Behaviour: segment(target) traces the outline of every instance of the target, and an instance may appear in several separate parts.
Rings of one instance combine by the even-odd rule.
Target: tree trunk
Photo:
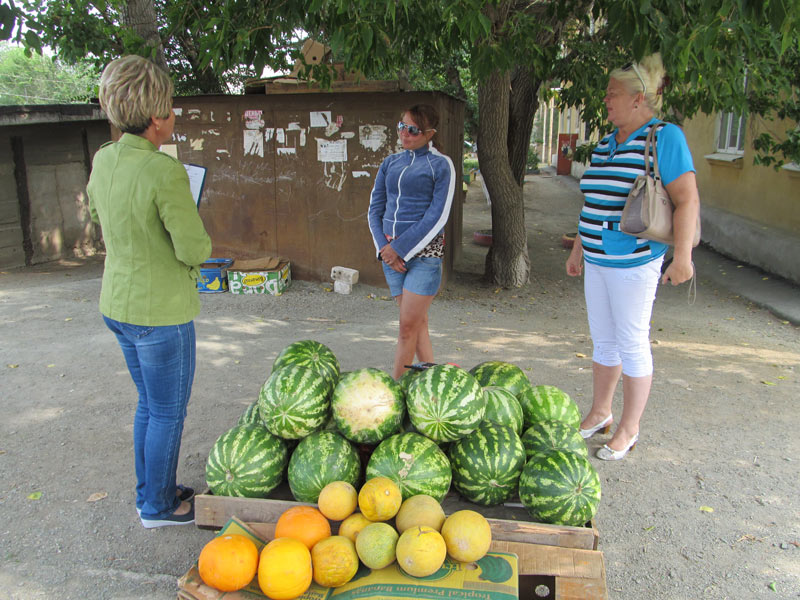
[[[537,79],[531,68],[517,66],[511,78],[511,85],[509,107],[508,149],[510,166],[514,178],[518,185],[523,186],[533,121],[538,105],[537,98],[541,80]]]
[[[153,62],[167,71],[169,70],[167,65],[162,42],[159,32],[154,0],[128,0],[123,8],[122,15],[123,24],[143,40],[145,48],[150,49],[152,53],[149,57]]]
[[[479,108],[478,155],[482,175],[490,196],[492,220],[492,245],[487,255],[484,277],[503,287],[520,287],[529,281],[530,265],[524,219],[522,188],[515,179],[510,166],[508,149],[509,107],[511,78],[509,73],[496,71],[479,84],[478,91]]]

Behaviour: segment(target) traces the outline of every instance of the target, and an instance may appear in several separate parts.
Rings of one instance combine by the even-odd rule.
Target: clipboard
[[[206,178],[207,168],[199,165],[183,163],[189,178],[191,193],[194,200],[198,207],[204,187],[205,180]]]

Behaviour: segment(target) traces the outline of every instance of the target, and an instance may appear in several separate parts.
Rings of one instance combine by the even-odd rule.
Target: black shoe
[[[178,497],[180,501],[189,501],[193,499],[195,495],[195,491],[190,487],[179,484],[176,486],[179,493]]]
[[[195,496],[195,492],[192,488],[178,484],[176,487],[176,494],[178,498],[181,502],[187,501],[191,501]],[[141,516],[141,508],[137,507],[136,509],[138,514]]]
[[[151,519],[141,518],[142,525],[146,528],[154,528],[173,525],[182,525],[194,523],[194,506],[192,502],[190,510],[186,514],[178,515],[173,514],[167,517],[160,519]]]

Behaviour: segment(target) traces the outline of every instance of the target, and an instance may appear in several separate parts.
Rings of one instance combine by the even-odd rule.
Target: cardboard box
[[[244,260],[236,259],[233,264],[228,270],[229,291],[234,294],[263,294],[280,295],[287,289],[291,282],[290,264],[288,260],[276,257],[265,257],[260,259]]]
[[[229,258],[210,258],[200,267],[201,275],[197,282],[198,290],[203,293],[215,293],[226,292],[228,289],[228,283],[227,270],[233,264],[234,260]]]

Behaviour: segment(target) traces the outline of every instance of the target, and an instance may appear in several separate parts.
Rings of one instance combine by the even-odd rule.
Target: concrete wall
[[[701,211],[703,226],[702,241],[723,254],[800,284],[800,264],[793,258],[800,255],[800,171],[784,168],[776,172],[772,167],[753,165],[752,139],[764,130],[764,121],[747,122],[744,153],[738,157],[716,153],[718,117],[700,114],[685,122],[683,129],[693,155],[701,201]],[[769,129],[776,132],[786,131],[791,125],[787,122],[769,122]]]
[[[0,215],[0,267],[12,267],[92,254],[102,247],[98,231],[91,222],[85,190],[92,156],[99,146],[110,138],[109,126],[96,106],[81,104],[82,110],[75,107],[4,107],[0,113]]]

